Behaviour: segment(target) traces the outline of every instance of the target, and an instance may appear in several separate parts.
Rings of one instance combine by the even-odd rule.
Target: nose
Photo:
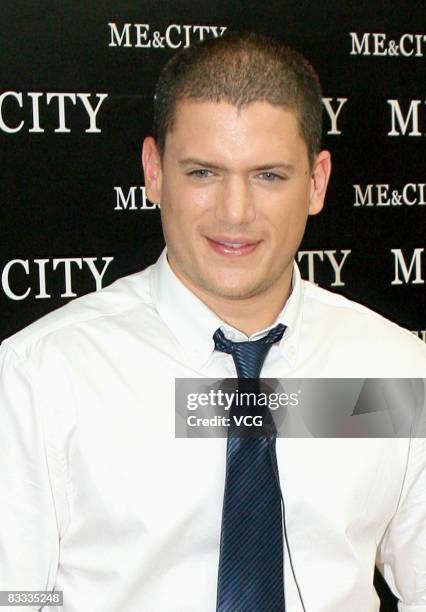
[[[256,217],[256,211],[254,199],[248,179],[238,175],[229,175],[223,182],[218,194],[218,198],[215,211],[217,220],[223,224],[232,225],[242,225],[252,222]]]

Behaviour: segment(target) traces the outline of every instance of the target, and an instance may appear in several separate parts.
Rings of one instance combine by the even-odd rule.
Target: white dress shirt
[[[247,336],[223,322],[179,281],[168,265],[165,249],[157,263],[138,273],[126,277],[101,290],[79,298],[50,313],[3,342],[0,353],[0,590],[63,590],[64,607],[41,608],[57,612],[215,612],[227,438],[176,438],[174,431],[174,383],[176,377],[236,377],[232,355],[214,351],[212,335],[220,325],[229,339],[248,340]],[[285,593],[288,612],[302,611],[295,577],[307,612],[378,612],[380,603],[372,584],[375,562],[399,600],[400,612],[426,612],[426,439],[277,439],[277,456],[286,510],[286,526],[295,579],[285,549]],[[295,264],[291,294],[277,320],[287,326],[283,339],[270,349],[261,377],[426,377],[426,347],[414,335],[360,305],[301,279]],[[264,334],[268,328],[250,336],[250,341]],[[9,610],[40,609],[36,606]]]

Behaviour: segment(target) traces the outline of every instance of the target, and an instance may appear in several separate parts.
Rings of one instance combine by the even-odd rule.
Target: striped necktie
[[[276,430],[273,424],[273,434],[254,437],[234,436],[232,426],[228,430],[226,476],[223,508],[217,595],[217,612],[285,612],[282,509],[275,444],[276,440]],[[264,337],[256,341],[234,342],[228,340],[219,328],[213,336],[216,350],[228,353],[233,357],[239,379],[258,379],[266,356],[273,343],[278,342],[282,337],[286,328],[280,323]]]

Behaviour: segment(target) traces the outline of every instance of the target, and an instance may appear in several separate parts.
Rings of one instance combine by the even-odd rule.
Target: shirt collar
[[[185,352],[188,360],[194,368],[198,369],[203,367],[210,357],[214,349],[213,335],[217,328],[221,327],[226,337],[232,340],[255,340],[265,335],[268,331],[279,323],[285,324],[286,328],[284,335],[279,344],[280,349],[284,357],[293,365],[296,358],[299,341],[301,320],[302,296],[302,281],[297,264],[294,262],[291,293],[282,310],[274,322],[270,326],[253,334],[249,337],[225,322],[212,310],[184,285],[180,279],[176,276],[167,260],[167,248],[165,247],[153,268],[151,279],[151,293],[154,304],[161,318],[173,334]]]

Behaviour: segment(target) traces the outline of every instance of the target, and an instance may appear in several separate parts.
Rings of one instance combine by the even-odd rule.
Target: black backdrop
[[[155,261],[163,246],[159,210],[145,199],[140,159],[142,138],[150,133],[153,89],[159,70],[176,49],[208,36],[220,35],[225,29],[259,31],[284,41],[306,54],[320,73],[324,98],[324,147],[332,151],[333,173],[325,211],[311,220],[298,256],[303,276],[366,304],[426,339],[425,304],[425,238],[426,184],[425,167],[426,103],[425,74],[426,50],[426,5],[424,1],[331,0],[315,3],[304,0],[269,0],[268,4],[252,0],[215,1],[163,0],[44,1],[2,0],[0,26],[1,69],[0,124],[1,153],[0,294],[0,340],[70,299],[106,285]],[[392,597],[384,590],[382,611],[396,610]]]

